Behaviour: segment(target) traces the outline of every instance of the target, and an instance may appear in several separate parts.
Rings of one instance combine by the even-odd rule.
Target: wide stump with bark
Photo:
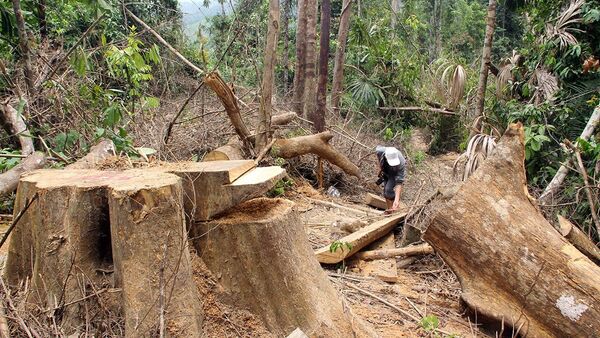
[[[360,320],[354,317],[343,304],[341,296],[335,290],[315,258],[292,202],[286,200],[260,198],[244,202],[232,212],[210,222],[197,223],[193,228],[194,245],[200,256],[228,293],[231,303],[249,310],[261,318],[269,330],[279,336],[286,336],[298,327],[310,337],[334,337],[371,336]]]
[[[84,323],[86,303],[80,299],[95,299],[101,285],[121,295],[114,312],[123,313],[125,320],[125,336],[130,337],[154,336],[161,329],[184,336],[199,336],[202,320],[199,299],[192,278],[184,215],[181,179],[177,175],[145,170],[131,170],[120,172],[85,170],[40,170],[24,175],[19,185],[14,212],[26,211],[12,234],[4,277],[14,286],[27,278],[31,279],[31,301],[46,309],[54,309],[67,333],[77,332],[77,328]],[[106,280],[107,273],[111,278]]]
[[[533,199],[528,195],[524,167],[524,144],[523,129],[520,124],[510,126],[502,138],[494,154],[451,196],[445,196],[446,200],[432,216],[430,224],[424,235],[424,239],[429,242],[458,276],[462,289],[462,298],[468,306],[484,316],[512,326],[521,336],[536,337],[600,337],[600,268],[562,237],[542,215]]]

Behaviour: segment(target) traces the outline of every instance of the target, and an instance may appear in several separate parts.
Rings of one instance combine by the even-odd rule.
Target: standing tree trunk
[[[392,0],[391,3],[391,7],[392,13],[391,22],[392,30],[395,30],[397,22],[397,17],[399,13],[401,5],[401,0]]]
[[[258,151],[265,147],[269,141],[270,133],[273,88],[274,68],[276,61],[277,44],[279,27],[280,10],[279,9],[279,0],[270,0],[269,9],[269,20],[266,45],[265,48],[265,57],[262,82],[259,116],[259,122],[256,135],[255,148]]]
[[[294,88],[293,101],[294,109],[299,115],[303,115],[304,111],[304,92],[306,76],[306,53],[307,23],[306,12],[308,0],[298,0],[296,42],[296,62],[294,78]]]
[[[307,31],[306,40],[306,62],[305,69],[306,73],[305,77],[304,96],[304,112],[305,116],[309,117],[315,114],[317,99],[317,90],[316,73],[315,69],[316,65],[316,25],[318,4],[317,0],[306,0],[306,12],[307,24],[306,33]]]
[[[331,5],[330,0],[322,0],[321,9],[321,27],[320,44],[319,67],[319,72],[317,94],[317,106],[313,113],[314,115],[310,118],[313,123],[313,128],[315,132],[320,132],[324,131],[325,127],[326,100],[327,94],[328,65],[330,30]]]
[[[489,68],[491,60],[492,44],[495,27],[496,11],[496,0],[489,0],[487,15],[487,21],[485,38],[484,43],[480,73],[476,97],[476,105],[474,115],[475,122],[470,132],[470,138],[481,128],[481,120],[479,117],[483,114],[485,97]]]
[[[35,80],[32,69],[30,52],[28,42],[28,38],[24,20],[20,5],[20,0],[12,0],[13,8],[15,14],[15,18],[17,26],[19,38],[19,46],[22,57],[24,61],[24,67],[25,81],[28,88],[28,92],[31,96],[33,93]]]
[[[335,58],[332,85],[332,93],[331,104],[335,113],[339,113],[343,82],[344,77],[343,76],[345,56],[345,52],[346,48],[350,22],[351,12],[351,6],[352,0],[344,0],[341,14],[337,42],[337,46]]]
[[[289,87],[289,20],[291,9],[291,0],[284,0],[283,5],[283,15],[282,19],[283,37],[284,46],[283,47],[283,56],[282,60],[283,76],[283,94],[286,95]]]
[[[39,31],[41,39],[42,45],[46,45],[47,43],[48,30],[47,26],[46,13],[46,0],[39,0],[38,5],[38,11],[37,15],[39,23]]]

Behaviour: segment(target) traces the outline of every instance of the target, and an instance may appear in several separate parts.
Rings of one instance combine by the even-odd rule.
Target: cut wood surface
[[[335,264],[340,262],[348,257],[352,256],[366,246],[390,232],[407,214],[405,211],[401,213],[396,213],[373,223],[347,236],[343,237],[338,240],[343,245],[334,252],[330,252],[330,244],[323,247],[314,252],[319,263],[330,264]],[[347,247],[346,243],[351,246],[351,250]]]
[[[86,155],[75,162],[65,167],[67,169],[93,169],[104,159],[115,155],[115,146],[113,141],[107,139],[101,141],[91,148],[89,152]]]
[[[258,198],[245,202],[221,217],[208,222],[198,222],[191,229],[192,242],[210,271],[219,278],[220,284],[228,294],[229,302],[237,308],[245,309],[258,316],[275,336],[284,337],[298,327],[310,337],[372,337],[363,322],[346,309],[342,302],[342,298],[329,281],[325,273],[314,258],[307,236],[292,202],[281,199]]]
[[[308,154],[314,154],[341,168],[346,173],[353,176],[361,177],[360,169],[341,153],[334,149],[328,142],[334,137],[330,131],[320,133],[311,135],[295,137],[288,139],[278,139],[273,148],[274,156],[285,158],[287,159]]]
[[[428,244],[421,244],[400,248],[383,248],[372,250],[359,252],[354,256],[363,260],[374,260],[385,259],[400,256],[412,256],[430,254],[434,252],[433,248]]]
[[[510,126],[500,140],[495,151],[454,194],[449,194],[436,202],[441,203],[429,220],[429,225],[424,234],[424,238],[444,260],[457,276],[461,284],[463,301],[482,317],[515,329],[520,336],[535,337],[600,337],[600,268],[557,232],[544,217],[527,193],[524,165],[524,132],[521,123]]]
[[[359,270],[362,275],[367,276],[375,277],[387,282],[397,282],[397,264],[395,258],[387,258],[375,260],[364,260],[359,256],[360,252],[352,257],[356,259],[354,264]],[[393,233],[390,233],[368,246],[368,250],[389,250],[395,248],[395,237]]]
[[[244,154],[242,145],[239,143],[228,143],[211,151],[205,155],[202,161],[206,162],[211,161],[236,160],[244,160]]]
[[[21,175],[26,172],[42,168],[46,163],[46,158],[43,152],[35,152],[26,157],[22,162],[11,169],[1,174],[0,175],[0,195],[10,193],[16,190],[20,179]]]
[[[378,209],[385,210],[387,209],[387,206],[385,198],[375,195],[371,193],[367,193],[365,196],[365,204]]]
[[[559,229],[560,233],[580,251],[585,255],[592,260],[596,262],[596,264],[600,264],[600,250],[589,238],[589,237],[567,219],[560,215],[558,215]]]
[[[153,170],[173,173],[182,178],[185,192],[185,208],[189,221],[199,221],[208,220],[220,213],[244,201],[261,195],[273,188],[279,179],[283,178],[286,174],[284,170],[277,166],[256,168],[254,160],[234,161],[183,162],[167,164],[163,166],[149,169]]]

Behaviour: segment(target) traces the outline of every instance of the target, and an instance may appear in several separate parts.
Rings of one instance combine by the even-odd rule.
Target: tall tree
[[[328,73],[328,63],[330,36],[331,5],[330,0],[322,0],[321,7],[321,28],[320,41],[319,64],[319,71],[317,95],[317,106],[313,113],[311,120],[313,123],[313,129],[317,132],[321,132],[325,130],[325,121]]]
[[[297,9],[296,51],[296,62],[293,87],[294,85],[293,103],[294,109],[299,115],[303,115],[304,109],[304,96],[306,73],[306,53],[307,21],[306,14],[307,4],[307,0],[298,0]]]
[[[282,65],[283,71],[283,89],[284,95],[286,94],[289,86],[289,23],[289,19],[291,12],[291,0],[283,0],[283,13],[282,17],[283,39],[284,44],[283,51]]]
[[[397,22],[397,18],[402,5],[401,2],[401,0],[392,0],[391,3],[391,7],[392,13],[391,22],[392,30],[396,30],[395,29]]]
[[[257,129],[255,144],[256,150],[261,150],[267,145],[270,133],[273,88],[274,68],[276,61],[277,42],[279,30],[279,21],[280,17],[279,0],[270,0],[269,5],[269,18],[265,51],[260,104],[259,115],[260,122]]]
[[[12,2],[19,39],[19,47],[22,57],[24,61],[24,70],[25,80],[29,94],[32,95],[34,90],[34,84],[35,80],[32,68],[31,61],[31,57],[28,42],[28,35],[25,27],[25,23],[21,9],[20,0],[12,0]]]
[[[305,72],[304,101],[304,114],[307,116],[311,116],[316,109],[317,84],[316,79],[316,27],[317,11],[318,5],[317,0],[306,0],[306,16],[307,20],[306,33],[306,59]]]
[[[476,97],[476,104],[474,114],[474,118],[475,120],[470,134],[471,138],[481,127],[481,120],[479,117],[483,114],[485,98],[485,93],[491,60],[492,45],[495,27],[496,15],[496,0],[489,0],[487,12],[487,17],[486,30],[483,49],[480,73]]]
[[[332,95],[331,102],[334,112],[339,112],[340,108],[340,102],[343,84],[343,77],[345,57],[345,52],[347,43],[347,39],[349,31],[351,12],[351,8],[352,0],[344,0],[340,17],[340,21],[338,33],[336,53],[335,56],[332,86]]]

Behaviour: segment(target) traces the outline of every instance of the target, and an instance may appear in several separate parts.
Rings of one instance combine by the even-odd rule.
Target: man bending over
[[[378,185],[384,183],[383,195],[386,200],[387,209],[390,211],[394,211],[398,209],[400,201],[400,197],[405,176],[405,170],[406,162],[404,157],[399,150],[394,147],[377,146],[376,151],[379,167],[379,171],[378,175],[379,179],[377,182]]]

